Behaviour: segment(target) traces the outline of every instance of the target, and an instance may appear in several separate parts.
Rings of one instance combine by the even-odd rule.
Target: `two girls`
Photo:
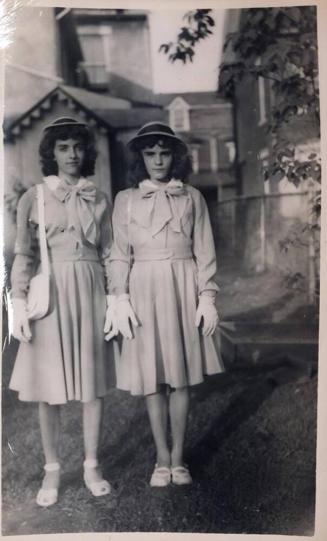
[[[39,402],[41,435],[46,462],[43,484],[37,496],[37,504],[48,507],[57,501],[59,485],[59,406],[71,400],[82,400],[85,453],[84,478],[86,485],[95,496],[109,494],[110,486],[98,469],[97,455],[102,409],[102,398],[108,390],[108,369],[110,362],[103,334],[109,339],[119,331],[123,336],[121,355],[116,364],[118,388],[129,391],[134,395],[144,395],[156,448],[156,462],[150,481],[151,486],[160,487],[173,483],[181,485],[191,483],[192,479],[183,456],[189,401],[188,387],[202,382],[205,375],[221,372],[222,365],[214,335],[218,320],[215,302],[217,289],[215,251],[206,203],[199,191],[184,182],[192,169],[186,146],[165,123],[151,123],[143,126],[129,144],[133,157],[130,170],[133,187],[117,194],[113,216],[114,242],[111,247],[110,211],[105,197],[86,177],[94,173],[95,153],[93,137],[85,125],[69,118],[59,118],[45,129],[40,149],[44,180],[46,227],[52,274],[52,303],[48,314],[42,319],[29,323],[26,308],[26,297],[29,284],[39,257],[35,187],[28,190],[21,199],[18,210],[16,255],[12,271],[12,285],[14,316],[14,335],[21,341],[10,385],[22,400]],[[170,424],[172,447],[168,446],[168,420]]]

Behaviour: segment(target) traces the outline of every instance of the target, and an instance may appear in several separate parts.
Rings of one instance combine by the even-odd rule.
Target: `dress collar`
[[[86,179],[82,176],[75,185],[72,185],[67,182],[65,178],[61,178],[56,175],[51,175],[43,178],[44,181],[48,187],[51,191],[55,191],[61,182],[62,183],[63,183],[70,186],[75,186],[77,187],[84,183]],[[87,181],[91,183],[90,179]]]
[[[172,178],[168,183],[164,183],[158,184],[149,179],[146,179],[141,182],[140,183],[140,187],[142,184],[142,186],[150,188],[163,189],[163,190],[167,188],[180,188],[184,186],[182,181],[178,180]]]

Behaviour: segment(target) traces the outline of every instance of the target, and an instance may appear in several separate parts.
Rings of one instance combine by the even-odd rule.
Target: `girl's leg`
[[[166,392],[166,388],[162,388],[159,392],[146,396],[146,404],[150,422],[151,428],[155,443],[157,456],[157,462],[158,466],[163,466],[170,467],[170,453],[168,448],[167,437],[168,402]]]
[[[97,460],[97,456],[100,437],[100,433],[102,418],[103,404],[103,400],[99,398],[83,404],[83,430],[84,440],[85,460]],[[103,479],[98,467],[90,467],[87,472],[88,479],[90,483],[101,481]]]
[[[83,431],[84,439],[85,459],[97,459],[97,453],[99,444],[101,424],[102,420],[103,402],[102,398],[99,398],[92,401],[83,404]]]
[[[41,435],[46,464],[59,463],[59,444],[60,422],[60,406],[56,405],[50,405],[44,402],[39,402],[39,415]],[[58,470],[52,471],[46,471],[42,484],[42,488],[46,490],[58,488],[60,471]]]
[[[171,428],[172,440],[171,465],[174,467],[183,465],[183,451],[189,404],[189,396],[188,387],[183,387],[185,388],[176,389],[170,393],[169,404],[169,409]]]

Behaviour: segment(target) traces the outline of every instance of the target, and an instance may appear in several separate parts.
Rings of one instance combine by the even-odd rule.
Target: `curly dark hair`
[[[95,146],[95,140],[93,132],[87,127],[81,126],[59,126],[46,130],[45,132],[39,146],[39,154],[43,176],[58,175],[58,167],[54,157],[54,148],[57,140],[66,140],[70,138],[81,142],[85,148],[85,156],[81,171],[81,176],[86,177],[94,174],[97,154]]]
[[[170,179],[173,178],[186,182],[189,174],[192,172],[192,165],[191,158],[186,147],[181,143],[169,137],[165,137],[164,135],[149,135],[134,142],[130,152],[129,160],[128,181],[129,185],[136,187],[140,184],[139,183],[148,177],[141,151],[146,147],[152,148],[157,144],[163,147],[170,149],[173,157],[169,175]]]

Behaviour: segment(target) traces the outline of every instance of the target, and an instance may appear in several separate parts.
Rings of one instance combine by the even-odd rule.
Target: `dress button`
[[[62,226],[61,228],[60,226],[60,232],[62,232],[62,234],[65,230],[66,229]]]

